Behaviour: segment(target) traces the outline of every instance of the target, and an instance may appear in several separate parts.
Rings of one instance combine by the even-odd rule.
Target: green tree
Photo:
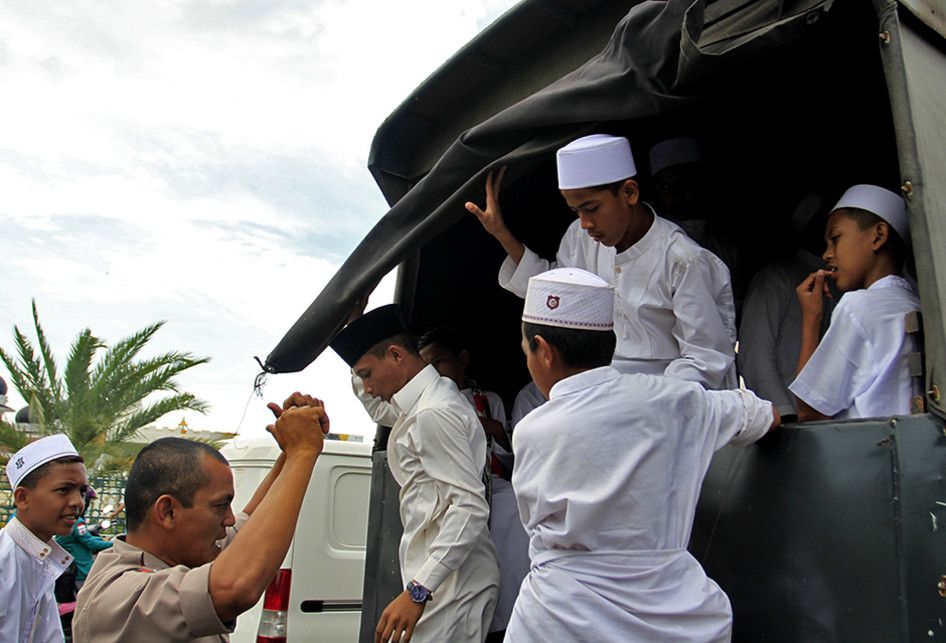
[[[207,362],[209,358],[195,358],[190,353],[170,352],[139,360],[138,355],[165,322],[152,324],[109,346],[87,329],[80,332],[73,343],[64,369],[60,372],[44,333],[34,299],[32,310],[37,343],[36,347],[18,327],[14,326],[14,338],[18,360],[0,347],[0,357],[19,393],[29,402],[31,423],[37,425],[41,434],[62,432],[68,435],[92,471],[101,472],[118,467],[133,458],[137,450],[130,444],[139,430],[170,412],[187,409],[203,413],[209,408],[207,403],[187,392],[180,391],[174,379],[181,372]],[[3,461],[31,439],[8,423],[0,423],[0,450]]]

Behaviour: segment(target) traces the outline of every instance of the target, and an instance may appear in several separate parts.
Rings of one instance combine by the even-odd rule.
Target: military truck
[[[827,180],[839,185],[867,182],[899,186],[907,201],[923,316],[907,328],[921,338],[923,352],[914,356],[916,391],[912,416],[789,424],[750,448],[719,451],[705,482],[689,548],[733,601],[735,640],[826,640],[901,641],[946,637],[946,401],[946,42],[946,11],[939,0],[706,0],[702,2],[641,2],[634,0],[523,0],[429,76],[379,127],[368,164],[390,208],[267,359],[266,370],[281,372],[301,370],[323,350],[355,304],[389,271],[398,267],[397,298],[416,332],[452,322],[471,337],[480,378],[509,400],[529,378],[518,348],[521,301],[498,287],[496,274],[504,253],[462,205],[466,200],[482,201],[486,173],[507,165],[501,204],[509,226],[529,247],[550,258],[572,217],[556,189],[554,151],[577,136],[598,132],[627,135],[638,157],[664,135],[698,135],[713,152],[714,199],[733,238],[747,254],[743,279],[768,258],[788,251],[787,224],[792,208],[811,187]],[[375,446],[361,640],[370,641],[379,612],[401,588],[395,549],[399,533],[395,484],[386,470],[383,426]]]

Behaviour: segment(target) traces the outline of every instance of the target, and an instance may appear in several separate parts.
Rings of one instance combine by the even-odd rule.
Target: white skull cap
[[[40,466],[59,458],[79,455],[75,448],[67,436],[63,434],[54,434],[35,441],[22,448],[11,457],[6,467],[6,472],[12,489],[16,489],[25,477]]]
[[[831,212],[845,208],[856,208],[868,211],[878,216],[889,224],[897,233],[903,242],[908,245],[911,243],[909,224],[906,209],[906,204],[903,197],[887,189],[878,186],[867,184],[860,184],[851,187],[844,193],[836,205],[832,208]]]
[[[580,138],[559,149],[556,155],[559,185],[559,189],[576,189],[600,186],[635,176],[637,172],[628,139],[604,134],[595,134]]]
[[[525,299],[522,321],[534,324],[575,329],[604,331],[613,329],[614,291],[613,287],[597,275],[578,268],[558,268],[530,278]]]
[[[703,147],[699,140],[691,137],[678,137],[664,140],[654,145],[650,150],[649,156],[650,164],[650,176],[654,177],[658,172],[666,168],[686,164],[706,161]]]

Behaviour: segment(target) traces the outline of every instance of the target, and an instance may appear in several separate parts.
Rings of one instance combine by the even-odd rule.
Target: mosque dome
[[[30,412],[29,406],[25,406],[16,412],[15,419],[16,424],[30,424]]]

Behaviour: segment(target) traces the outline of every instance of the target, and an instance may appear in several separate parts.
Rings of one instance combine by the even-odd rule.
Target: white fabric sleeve
[[[498,279],[500,286],[521,298],[525,298],[529,278],[542,273],[555,267],[555,263],[545,260],[526,247],[520,261],[517,265],[508,255],[500,268]]]
[[[832,316],[830,326],[810,359],[789,387],[792,392],[809,406],[825,416],[831,417],[850,407],[854,401],[870,384],[869,377],[873,371],[874,353],[870,337],[862,323],[852,314],[842,298]]]
[[[705,391],[712,413],[708,416],[717,427],[714,451],[730,443],[736,446],[747,446],[764,436],[770,429],[774,420],[772,402],[758,398],[752,391],[740,389],[731,391]]]
[[[438,586],[465,561],[483,532],[487,527],[489,508],[485,498],[482,477],[484,462],[474,462],[474,454],[468,433],[458,418],[440,409],[427,409],[416,415],[416,424],[409,430],[411,443],[428,478],[416,483],[436,485],[437,496],[445,501],[446,505],[439,532],[427,546],[428,558],[412,578],[435,593]]]
[[[374,397],[367,394],[364,389],[362,379],[352,372],[351,382],[353,391],[356,396],[362,403],[366,411],[375,423],[385,426],[393,426],[397,420],[399,415],[394,406],[379,397]]]
[[[785,285],[766,271],[762,271],[753,278],[743,304],[739,336],[739,352],[737,356],[738,367],[747,387],[762,397],[772,401],[782,415],[796,414],[794,399],[780,376],[778,361],[779,357],[778,336],[780,326],[787,313]],[[798,341],[793,336],[789,341]]]
[[[734,323],[734,307],[728,272],[723,263],[704,250],[697,257],[677,262],[672,269],[672,306],[676,320],[672,328],[672,333],[678,344],[681,356],[671,361],[663,374],[669,377],[701,383],[706,389],[718,389],[724,385],[727,373],[734,362],[733,340],[736,329],[728,327]],[[721,292],[721,285],[727,291],[718,304],[713,295]],[[726,277],[724,285],[719,283],[724,273]],[[710,266],[714,259],[718,266]]]

